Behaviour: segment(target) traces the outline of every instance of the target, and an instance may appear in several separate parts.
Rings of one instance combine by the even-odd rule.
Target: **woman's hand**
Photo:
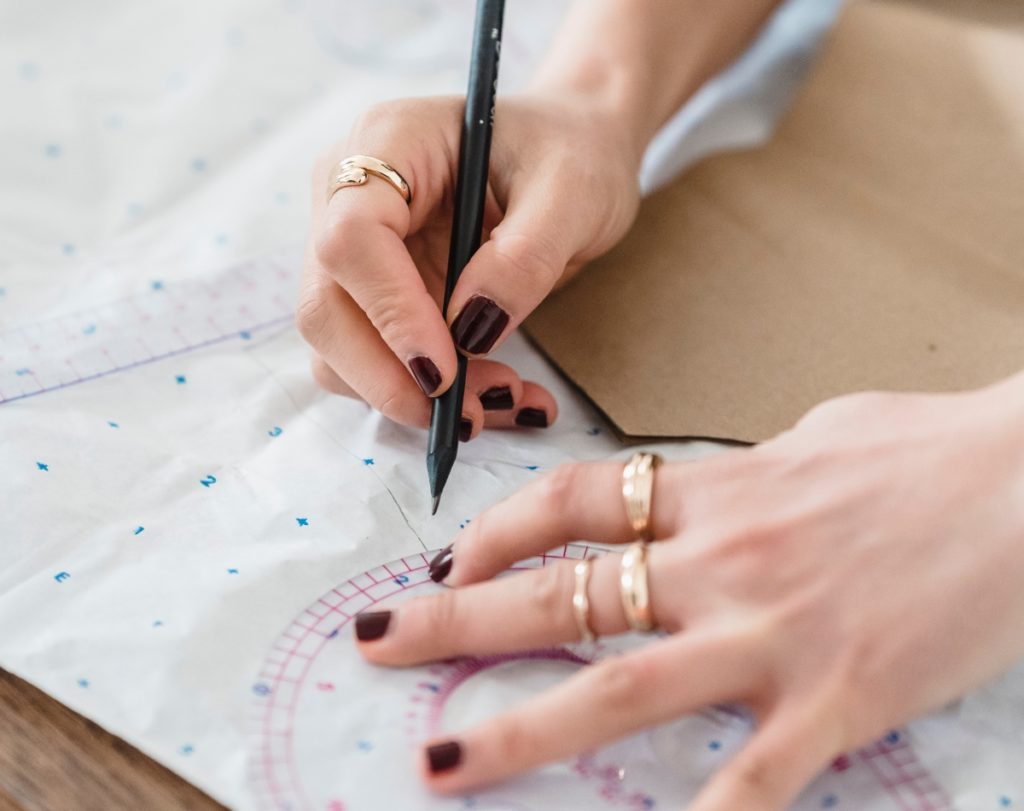
[[[350,135],[317,163],[312,179],[313,213],[298,314],[299,329],[314,351],[313,372],[321,386],[336,393],[359,397],[397,422],[421,427],[429,424],[429,397],[441,394],[452,384],[456,370],[456,347],[470,358],[463,418],[463,439],[477,435],[484,426],[546,426],[555,420],[557,409],[553,396],[539,385],[524,381],[507,365],[483,360],[551,291],[583,262],[609,249],[628,229],[638,206],[637,172],[642,146],[630,140],[624,125],[596,103],[566,95],[535,93],[498,101],[482,245],[463,272],[452,296],[447,325],[439,312],[447,262],[463,100],[455,97],[404,100],[380,105],[362,116]],[[412,188],[411,206],[387,182],[372,176],[366,185],[340,189],[329,202],[324,201],[329,172],[338,161],[354,153],[375,156],[395,166]]]
[[[794,429],[759,447],[696,462],[663,465],[656,475],[649,577],[654,616],[668,637],[585,669],[558,687],[469,730],[439,751],[451,768],[431,772],[428,747],[420,767],[430,787],[442,793],[464,792],[712,704],[733,701],[750,707],[759,726],[747,746],[706,786],[690,811],[779,811],[833,758],[983,683],[1024,654],[1024,375],[984,391],[950,395],[861,394],[837,399],[812,410]],[[573,566],[557,565],[496,580],[489,579],[515,562],[579,538],[617,544],[631,533],[618,494],[622,464],[611,462],[562,467],[477,517],[436,560],[432,572],[456,588],[400,605],[377,640],[359,642],[362,655],[376,664],[410,665],[442,658],[551,646],[579,639],[572,609]],[[591,625],[599,635],[619,634],[627,628],[617,589],[619,555],[607,554],[595,560],[589,591]]]

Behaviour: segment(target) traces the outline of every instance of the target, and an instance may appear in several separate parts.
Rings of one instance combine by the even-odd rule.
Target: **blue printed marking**
[[[539,465],[529,465],[524,467],[526,468],[524,469],[531,471],[535,471],[539,469]]]
[[[251,340],[252,336],[251,332],[247,330],[244,330],[239,333],[239,337],[244,340]]]
[[[404,585],[408,583],[409,579],[407,575],[401,574],[392,579],[398,585]]]
[[[49,467],[47,463],[42,462],[38,461],[36,462],[38,470],[43,471],[48,471]]]
[[[885,737],[885,741],[890,744],[895,744],[899,742],[901,738],[899,731],[890,731]]]
[[[74,254],[76,249],[74,243],[64,243],[61,247],[62,251],[64,255],[69,256]]]
[[[54,576],[55,581],[59,583],[63,582],[71,577],[70,573],[65,571],[61,571]]]
[[[236,575],[239,574],[239,570],[236,568],[228,568],[227,571],[228,574]]]
[[[1011,807],[1013,803],[1011,798],[1006,795],[1000,796],[999,803],[1000,807],[1007,808]]]
[[[720,741],[716,740],[711,740],[708,745],[708,748],[713,751],[716,751],[720,750],[722,745]]]
[[[184,375],[176,375],[175,380],[177,384],[181,385],[186,383],[186,376]]]
[[[60,156],[62,152],[62,149],[60,145],[55,143],[48,143],[44,149],[45,155],[50,158],[56,158]]]
[[[588,429],[586,433],[591,436],[596,436],[601,433],[601,429],[595,426]]]
[[[22,79],[28,81],[33,81],[39,78],[40,74],[40,68],[37,64],[30,62],[24,62],[19,67],[19,74]]]
[[[120,427],[118,422],[111,421],[107,421],[108,426],[112,428],[117,429]]]
[[[179,750],[182,755],[191,755],[195,751],[193,745],[189,744],[184,744]]]
[[[15,374],[18,376],[25,376],[31,373],[31,368],[24,367],[16,369]]]
[[[150,285],[152,290],[159,291],[163,289],[164,283],[160,280],[153,280]]]
[[[82,688],[88,688],[90,683],[88,679],[84,678],[79,678],[77,681],[78,686]]]
[[[83,334],[87,335],[91,335],[95,333],[98,327],[94,324],[90,324],[83,327],[82,330]]]
[[[164,624],[162,620],[154,620],[152,624],[153,629],[154,628],[158,628],[163,626]]]
[[[275,426],[267,432],[270,437],[276,437],[281,435],[282,430],[279,426]]]
[[[304,517],[296,517],[297,526],[302,527],[308,526],[308,518]]]
[[[339,633],[339,629],[335,627],[327,636],[327,638],[330,639],[337,637]]]
[[[463,529],[468,525],[471,523],[472,519],[468,518],[459,524],[459,529]]]
[[[366,752],[372,751],[373,747],[369,741],[363,740],[359,740],[356,744],[357,748],[361,751]]]
[[[200,173],[204,172],[207,168],[207,161],[203,158],[195,158],[191,163],[191,167],[195,172]]]
[[[374,465],[374,459],[372,458],[365,458],[361,460],[363,461],[364,466],[370,466]]]
[[[224,233],[220,233],[216,235],[214,242],[219,246],[223,246],[227,244],[228,240],[228,235]]]
[[[213,484],[217,482],[217,478],[212,475],[208,474],[207,476],[200,480],[200,484],[205,487],[209,488]]]
[[[4,297],[6,294],[6,289],[2,287],[0,287],[0,298]]]
[[[138,526],[134,529],[133,534],[137,536],[141,534],[144,530],[144,527],[140,525],[141,526]]]
[[[263,683],[257,683],[253,685],[252,690],[256,695],[263,696],[270,695],[271,689],[267,684]]]
[[[839,801],[837,796],[834,794],[828,794],[822,798],[821,805],[822,808],[833,808],[837,806]]]

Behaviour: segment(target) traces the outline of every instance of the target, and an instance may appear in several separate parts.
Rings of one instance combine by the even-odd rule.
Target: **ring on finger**
[[[633,631],[648,632],[654,630],[655,626],[650,600],[648,581],[648,542],[639,541],[630,545],[621,558],[619,583],[621,600],[628,625]]]
[[[394,189],[400,193],[407,204],[411,204],[412,193],[409,185],[402,175],[388,163],[372,156],[352,155],[339,162],[331,171],[327,189],[327,198],[328,202],[339,189],[349,186],[365,185],[371,175],[387,181]]]
[[[639,452],[634,454],[624,467],[622,475],[622,495],[627,517],[636,538],[640,540],[652,540],[651,526],[652,500],[655,471],[662,461],[662,456],[653,453]]]
[[[574,567],[574,589],[572,599],[572,607],[575,620],[580,636],[580,641],[584,643],[591,643],[597,641],[597,636],[590,627],[590,606],[588,592],[588,588],[592,567],[592,560],[588,558],[576,563]]]

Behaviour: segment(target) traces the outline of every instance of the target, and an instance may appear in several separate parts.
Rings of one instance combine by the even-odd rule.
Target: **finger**
[[[740,752],[716,774],[690,807],[689,811],[784,811],[800,792],[834,757],[842,747],[835,730],[818,715],[804,709],[799,714],[776,711]]]
[[[487,428],[547,428],[557,420],[558,408],[554,397],[550,392],[538,384],[528,381],[522,381],[522,397],[517,401],[513,410],[492,413],[488,413]]]
[[[339,283],[358,305],[388,346],[426,395],[434,396],[446,390],[455,377],[456,357],[448,329],[403,241],[407,231],[409,216],[405,202],[388,183],[383,181],[337,191],[328,204],[316,243],[316,260]]]
[[[310,362],[312,375],[317,385],[331,393],[355,399],[361,399],[357,393],[320,357],[314,353]]]
[[[633,531],[626,515],[621,494],[621,480],[624,463],[619,461],[568,464],[557,468],[529,484],[505,500],[480,514],[457,535],[452,545],[453,566],[445,581],[448,585],[460,585],[486,579],[522,560],[578,539],[607,543],[621,543],[633,539]],[[696,477],[694,462],[661,465],[655,474],[651,519],[655,538],[669,537],[676,529],[682,490],[688,488]]]
[[[564,273],[567,264],[577,250],[577,233],[581,226],[568,214],[576,209],[565,201],[563,192],[542,182],[528,184],[525,192],[513,193],[504,218],[474,255],[463,271],[453,293],[448,312],[452,335],[459,350],[471,357],[489,354],[544,299]]]
[[[746,651],[722,638],[686,636],[668,639],[588,667],[552,689],[452,739],[430,741],[420,756],[422,773],[432,789],[444,794],[468,791],[597,746],[639,730],[743,693],[751,683]],[[454,768],[436,769],[438,757],[430,752],[451,753],[454,744],[460,756]],[[729,810],[744,809],[748,806],[734,805]]]
[[[363,633],[368,628],[382,628],[382,611],[355,620],[361,655],[377,664],[404,666],[465,655],[486,655],[548,647],[581,640],[581,633],[573,606],[576,561],[548,562],[545,567],[455,589],[449,589],[414,599],[393,609],[379,636]],[[687,601],[699,591],[686,582],[687,572],[675,559],[672,566],[664,566],[664,548],[653,547],[649,550],[648,575],[651,609],[656,625],[667,630],[677,630],[687,612]],[[629,630],[619,591],[621,555],[607,554],[593,559],[587,591],[589,601],[588,626],[598,636],[619,634]]]
[[[523,382],[516,371],[506,364],[489,360],[471,360],[468,365],[466,384],[466,397],[475,396],[480,400],[483,410],[487,413],[489,426],[491,417],[515,412],[515,406],[523,400]]]
[[[297,315],[299,331],[322,360],[359,396],[390,419],[403,424],[421,427],[427,427],[430,411],[429,402],[354,302],[311,258],[307,257]]]

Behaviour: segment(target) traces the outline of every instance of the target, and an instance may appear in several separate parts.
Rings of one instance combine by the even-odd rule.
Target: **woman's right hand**
[[[431,398],[446,391],[456,376],[456,350],[470,357],[463,413],[463,440],[477,435],[484,427],[545,427],[553,422],[558,410],[553,396],[540,385],[523,380],[508,365],[483,359],[505,339],[554,288],[588,260],[608,250],[628,230],[638,207],[637,172],[643,145],[635,143],[617,117],[582,99],[530,94],[502,99],[496,108],[482,246],[463,271],[452,297],[447,325],[440,310],[449,246],[463,102],[459,96],[385,102],[364,114],[347,137],[330,149],[317,164],[312,179],[313,209],[298,314],[299,330],[314,350],[313,373],[319,384],[331,392],[362,399],[399,424],[427,427]],[[364,186],[342,188],[327,202],[324,189],[337,162],[353,154],[372,155],[392,165],[412,187],[411,205],[386,181],[372,176]]]

